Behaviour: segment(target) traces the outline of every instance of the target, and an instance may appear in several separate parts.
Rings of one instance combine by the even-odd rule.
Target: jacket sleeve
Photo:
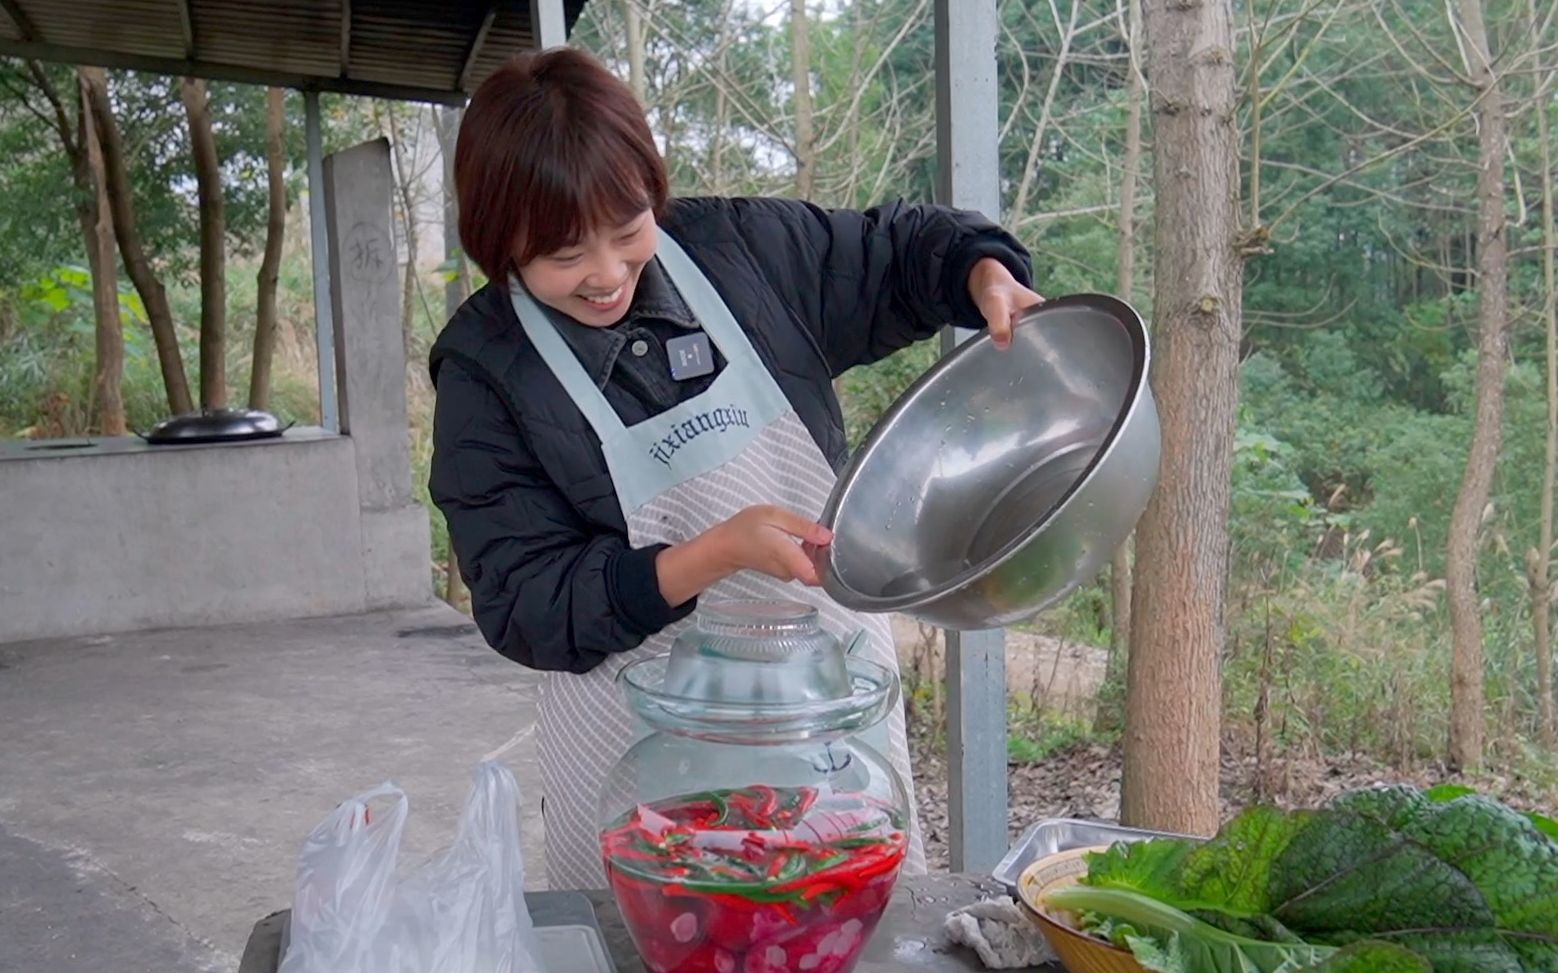
[[[586,522],[546,474],[499,396],[486,383],[447,359],[438,370],[429,493],[447,521],[450,541],[471,594],[474,618],[487,642],[504,655],[530,668],[581,673],[598,666],[609,654],[628,650],[692,610],[693,602],[673,610],[660,594],[654,559],[663,546],[631,549],[624,531],[604,531]]]
[[[1032,287],[1031,257],[1012,235],[977,213],[900,201],[864,211],[830,210],[792,199],[725,199],[718,204],[731,208],[734,225],[754,254],[783,256],[758,261],[760,270],[813,333],[835,376],[854,366],[870,363],[934,334],[947,324],[980,329],[986,324],[968,292],[968,278],[975,263],[987,256],[1001,261],[1023,285]]]

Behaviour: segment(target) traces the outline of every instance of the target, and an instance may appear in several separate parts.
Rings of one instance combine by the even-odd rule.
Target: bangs
[[[537,258],[580,243],[595,229],[615,229],[657,206],[650,185],[649,169],[628,141],[617,139],[591,139],[575,137],[561,139],[554,152],[543,152],[540,157],[548,161],[532,170],[528,185],[520,189],[519,198],[526,201],[524,217],[518,228],[515,251],[520,266]]]

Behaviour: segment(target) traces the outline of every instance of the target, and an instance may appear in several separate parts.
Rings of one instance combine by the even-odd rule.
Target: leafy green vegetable
[[[1150,969],[1223,971],[1360,970],[1426,969],[1439,973],[1558,973],[1558,845],[1538,821],[1485,797],[1462,791],[1382,787],[1349,792],[1322,809],[1289,812],[1257,807],[1231,820],[1208,842],[1174,839],[1119,845],[1091,857],[1083,891],[1064,890],[1049,897],[1055,905],[1128,926],[1140,936],[1119,936]]]
[[[1377,942],[1364,942],[1345,948],[1305,973],[1433,973],[1434,967],[1423,957],[1404,948],[1390,944]]]
[[[1447,785],[1431,788],[1423,792],[1423,796],[1430,801],[1445,802],[1466,796],[1476,796],[1476,790],[1462,785]],[[1533,811],[1525,815],[1541,833],[1558,840],[1558,821]]]
[[[1337,952],[1336,947],[1298,943],[1277,943],[1242,937],[1218,928],[1158,899],[1135,891],[1086,885],[1076,885],[1050,893],[1045,899],[1050,905],[1073,912],[1107,915],[1129,927],[1116,940],[1122,939],[1145,968],[1163,973],[1292,973],[1312,967]]]

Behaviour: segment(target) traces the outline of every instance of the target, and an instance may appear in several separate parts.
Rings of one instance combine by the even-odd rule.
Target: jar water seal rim
[[[696,620],[697,628],[707,635],[745,639],[767,639],[820,634],[819,613],[815,607],[798,602],[780,601],[723,601],[699,607]]]
[[[663,690],[669,655],[661,654],[632,662],[622,668],[615,678],[631,706],[650,726],[679,734],[726,742],[765,743],[857,732],[884,719],[898,700],[900,686],[896,674],[886,666],[855,656],[846,661],[852,692],[843,698],[800,701],[715,701],[677,695]]]

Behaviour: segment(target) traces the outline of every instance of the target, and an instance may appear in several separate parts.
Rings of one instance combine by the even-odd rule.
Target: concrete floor
[[[419,862],[452,836],[475,763],[507,743],[515,744],[503,757],[525,790],[527,887],[544,887],[533,732],[538,678],[488,649],[468,619],[441,605],[411,612],[0,645],[0,970],[4,973],[186,973],[234,970],[253,923],[289,903],[296,857],[305,835],[340,801],[389,779],[405,788],[412,804],[402,861]]]

